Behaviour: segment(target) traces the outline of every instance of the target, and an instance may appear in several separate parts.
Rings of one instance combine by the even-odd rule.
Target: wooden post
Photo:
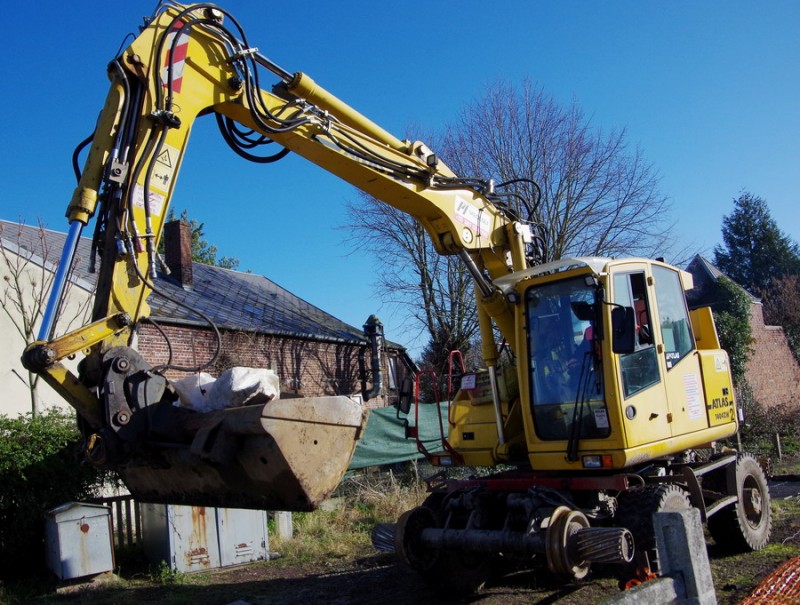
[[[782,447],[780,435],[779,433],[775,433],[773,439],[773,450],[776,457],[779,461],[782,460]]]

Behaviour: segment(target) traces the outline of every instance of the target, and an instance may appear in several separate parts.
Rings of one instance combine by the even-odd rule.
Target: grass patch
[[[800,475],[800,455],[792,455],[790,456],[784,455],[781,460],[773,459],[773,474],[778,475]]]
[[[410,477],[399,476],[391,471],[387,473],[365,473],[346,479],[337,490],[332,498],[316,511],[308,513],[293,513],[294,535],[293,540],[282,540],[272,537],[271,548],[280,552],[282,556],[277,563],[286,565],[315,562],[326,565],[336,560],[352,560],[371,552],[370,532],[376,523],[395,522],[401,514],[419,504],[426,495],[424,487],[414,474]]]
[[[712,555],[710,561],[719,605],[731,605],[738,602],[745,595],[751,592],[765,577],[786,560],[800,556],[800,501],[794,497],[786,499],[773,499],[771,503],[773,530],[770,544],[760,551],[730,555],[720,552],[712,545],[709,550]]]
[[[786,499],[776,499],[772,500],[771,508],[773,515],[773,527],[772,544],[779,544],[793,548],[794,550],[790,556],[800,556],[800,500],[797,498],[790,498]],[[778,527],[778,531],[774,530]]]

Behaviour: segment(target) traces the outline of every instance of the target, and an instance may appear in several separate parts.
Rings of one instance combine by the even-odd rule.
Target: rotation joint
[[[128,359],[121,357],[114,360],[114,368],[117,372],[122,373],[126,373],[130,366],[130,363]]]
[[[24,367],[29,370],[36,373],[40,372],[54,363],[57,358],[56,351],[51,347],[43,344],[39,344],[30,348],[23,354],[22,361]]]
[[[158,123],[169,128],[178,129],[181,125],[181,120],[174,112],[165,110],[156,110],[149,115]]]

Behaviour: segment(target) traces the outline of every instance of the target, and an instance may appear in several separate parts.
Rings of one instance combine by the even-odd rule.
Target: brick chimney
[[[165,261],[172,274],[184,288],[190,289],[193,283],[192,266],[191,228],[188,222],[180,220],[175,220],[164,224],[164,239]]]

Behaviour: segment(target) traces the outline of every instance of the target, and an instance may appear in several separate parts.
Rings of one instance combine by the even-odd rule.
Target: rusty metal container
[[[48,568],[54,572],[59,579],[72,579],[111,571],[114,567],[113,537],[110,508],[104,506],[74,502],[62,505],[47,512],[45,529],[46,549],[46,560]]]
[[[142,543],[147,558],[155,564],[165,560],[172,570],[188,573],[241,564],[266,559],[268,555],[267,516],[265,511],[180,505],[140,504]]]

